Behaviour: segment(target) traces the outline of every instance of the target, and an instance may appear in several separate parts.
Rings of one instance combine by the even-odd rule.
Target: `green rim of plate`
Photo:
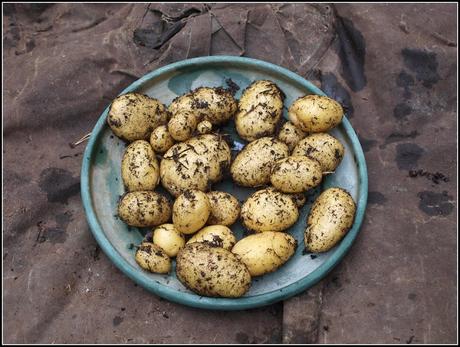
[[[126,275],[138,284],[153,293],[168,300],[189,306],[206,309],[219,310],[240,310],[268,305],[288,298],[301,292],[314,285],[331,271],[341,260],[350,248],[358,233],[364,217],[367,202],[368,188],[368,180],[366,164],[364,154],[358,137],[345,115],[341,124],[350,139],[358,166],[359,182],[359,191],[356,216],[352,228],[336,248],[331,256],[315,270],[296,282],[275,291],[249,297],[243,297],[235,299],[203,297],[193,293],[179,292],[163,284],[148,281],[139,275],[139,269],[132,266],[122,257],[106,237],[93,209],[90,188],[90,172],[96,141],[106,125],[107,107],[94,127],[84,153],[81,174],[81,196],[88,223],[93,234],[100,247],[113,263]],[[148,81],[178,69],[195,65],[200,66],[208,64],[235,64],[266,71],[282,76],[287,80],[295,83],[307,89],[312,93],[322,95],[327,95],[310,82],[285,68],[263,61],[251,58],[228,56],[207,56],[180,61],[163,67],[146,74],[122,91],[119,95],[134,91]]]

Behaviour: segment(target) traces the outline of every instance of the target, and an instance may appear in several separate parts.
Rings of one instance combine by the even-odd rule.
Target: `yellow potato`
[[[201,229],[198,233],[194,234],[192,238],[186,244],[197,242],[205,242],[215,247],[221,247],[230,251],[236,242],[236,238],[232,232],[229,228],[223,225],[212,225]]]
[[[166,223],[171,218],[171,210],[170,203],[166,197],[158,193],[151,191],[138,191],[125,194],[120,200],[118,207],[118,215],[127,225],[138,227],[151,227]]]
[[[197,125],[197,130],[199,134],[207,134],[211,132],[212,130],[212,123],[206,120],[202,121]]]
[[[198,190],[186,190],[183,194],[179,195],[173,205],[173,210],[172,217],[175,228],[180,232],[186,234],[192,234],[201,229],[206,223],[211,211],[209,200],[206,194]]]
[[[179,250],[183,248],[185,244],[185,239],[183,235],[175,228],[173,224],[163,224],[154,229],[152,239],[154,244],[155,244],[162,248],[166,254],[170,257],[175,257],[179,251]]]
[[[177,141],[185,141],[192,137],[197,125],[198,121],[194,113],[187,111],[183,110],[174,114],[168,123],[168,131],[172,138]]]
[[[301,193],[319,185],[322,179],[322,172],[321,165],[316,160],[303,156],[291,156],[277,161],[272,170],[270,180],[273,186],[280,191],[286,193]]]
[[[153,273],[158,273],[165,274],[170,272],[171,268],[171,260],[162,249],[158,246],[152,243],[147,242],[143,242],[140,246],[136,252],[135,257],[136,262],[144,269]]]
[[[307,133],[304,132],[300,129],[296,127],[295,126],[292,122],[288,121],[289,122],[284,123],[279,132],[277,138],[281,141],[287,144],[288,147],[290,152],[291,152],[298,143],[301,140],[307,136]]]
[[[229,226],[235,223],[240,213],[241,208],[238,200],[230,194],[225,192],[216,191],[212,191],[207,193],[207,195],[211,205],[211,213],[207,223],[211,225],[222,225]]]
[[[169,148],[173,146],[175,142],[173,138],[168,131],[168,129],[166,125],[162,125],[162,126],[157,127],[152,133],[150,137],[150,144],[155,152],[161,154],[166,152]]]

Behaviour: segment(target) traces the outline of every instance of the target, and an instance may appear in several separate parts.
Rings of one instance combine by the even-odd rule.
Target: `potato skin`
[[[137,93],[127,93],[116,98],[111,104],[107,118],[107,122],[115,135],[129,142],[137,140],[148,140],[151,132],[157,127],[167,123],[169,115],[164,105],[156,99]]]
[[[139,266],[148,271],[154,273],[158,273],[165,274],[170,272],[171,268],[171,260],[164,251],[159,246],[152,243],[147,242],[143,242],[137,250],[135,255],[135,259]]]
[[[315,159],[320,163],[323,173],[330,173],[335,170],[342,160],[344,155],[345,149],[341,142],[329,134],[325,133],[316,133],[308,136],[299,142],[292,152],[292,156],[306,156]]]
[[[189,111],[183,110],[182,111],[174,113],[168,123],[168,131],[173,139],[177,141],[185,141],[192,137],[193,133],[195,132],[198,121],[195,114]]]
[[[254,193],[242,204],[241,215],[242,223],[248,230],[256,232],[277,231],[283,231],[287,229],[295,223],[300,215],[296,204],[292,198],[288,195],[277,191],[272,188],[265,188]]]
[[[273,186],[278,190],[285,193],[301,193],[319,185],[322,179],[322,172],[321,165],[316,160],[303,156],[291,156],[277,161],[273,167],[270,179]]]
[[[350,194],[341,188],[329,188],[322,193],[316,200],[313,205],[307,220],[307,227],[304,234],[304,239],[307,250],[311,252],[326,252],[336,245],[346,234],[353,224],[356,210],[356,206]]]
[[[251,283],[251,277],[247,268],[234,254],[227,250],[219,247],[213,247],[205,243],[189,243],[178,254],[176,260],[176,271],[177,277],[183,284],[194,292],[200,295],[214,297],[225,297],[234,298],[243,296],[249,290]]]
[[[288,260],[294,254],[297,247],[297,242],[290,234],[268,231],[263,233],[249,235],[236,243],[232,250],[246,266],[252,276],[260,276],[276,270]]]
[[[210,202],[211,208],[211,213],[207,222],[210,225],[222,225],[229,226],[235,223],[239,216],[241,209],[239,201],[235,197],[228,193],[219,191],[212,191],[207,193],[208,198]]]
[[[122,179],[127,191],[138,191],[153,190],[158,184],[160,179],[159,172],[159,164],[152,148],[148,142],[144,140],[136,140],[129,145],[126,149],[122,159],[121,169]]]
[[[235,117],[235,121],[236,129],[240,137],[248,141],[252,141],[262,137],[273,135],[275,133],[276,127],[282,115],[283,103],[284,95],[274,82],[266,80],[259,80],[254,82],[245,89],[239,101],[238,107],[238,111]]]
[[[173,224],[163,224],[154,229],[152,239],[154,244],[158,245],[159,247],[163,249],[166,254],[170,257],[175,257],[181,248],[182,249],[185,245],[185,239],[183,235],[175,228]]]
[[[197,132],[200,134],[206,134],[211,132],[212,130],[212,123],[206,120],[202,121],[197,125]]]
[[[307,136],[308,134],[295,126],[292,122],[288,121],[284,123],[279,132],[277,138],[281,141],[287,144],[288,147],[290,152],[294,149],[298,142]]]
[[[150,144],[153,150],[157,153],[163,154],[171,147],[173,146],[175,142],[173,138],[169,132],[166,125],[162,125],[153,130],[150,137]]]
[[[206,223],[211,211],[209,200],[206,194],[198,190],[186,190],[184,193],[178,196],[173,205],[173,209],[172,218],[174,226],[179,232],[186,234],[192,234],[201,229]]]
[[[342,106],[336,101],[325,96],[315,95],[308,95],[298,98],[289,108],[289,119],[295,126],[308,133],[325,132],[337,126],[342,120],[344,112]]]
[[[272,137],[263,137],[252,142],[247,145],[239,152],[231,166],[231,174],[234,181],[239,185],[249,187],[255,187],[270,183],[270,178],[271,170],[276,161],[286,157],[290,154],[286,144]]]
[[[158,193],[151,191],[137,191],[126,193],[120,200],[118,206],[118,215],[122,221],[131,226],[140,227],[151,227],[166,223],[171,217],[171,209],[169,200],[164,196]]]
[[[205,227],[195,234],[193,236],[186,244],[197,242],[205,242],[209,244],[214,247],[220,247],[230,251],[236,243],[236,239],[234,235],[231,230],[227,227],[223,225],[212,225]]]

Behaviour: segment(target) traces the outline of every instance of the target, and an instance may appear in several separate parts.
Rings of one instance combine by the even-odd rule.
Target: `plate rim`
[[[149,291],[172,302],[198,308],[216,310],[239,310],[265,306],[291,297],[311,287],[327,275],[343,258],[350,248],[359,233],[366,209],[368,192],[368,181],[367,168],[364,153],[356,133],[347,118],[345,114],[341,123],[350,140],[358,165],[358,175],[360,183],[358,198],[356,203],[357,209],[353,226],[328,259],[312,272],[301,279],[283,288],[249,297],[242,297],[234,299],[204,297],[194,293],[180,292],[160,283],[149,281],[138,274],[139,270],[127,262],[110,242],[99,223],[92,205],[90,186],[91,160],[97,140],[107,124],[106,119],[110,104],[102,113],[92,131],[83,156],[81,171],[81,196],[86,217],[90,229],[98,244],[111,261],[129,278]],[[326,96],[324,92],[310,82],[299,75],[283,67],[264,61],[252,58],[231,56],[208,56],[188,59],[176,62],[151,71],[129,85],[119,95],[133,91],[148,81],[169,72],[194,65],[202,65],[220,63],[239,64],[279,74],[287,79],[295,82],[315,94]]]

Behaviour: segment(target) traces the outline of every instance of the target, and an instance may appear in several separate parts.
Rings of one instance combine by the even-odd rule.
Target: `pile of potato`
[[[326,132],[341,123],[343,111],[339,103],[327,97],[307,94],[289,106],[289,121],[280,125],[285,96],[275,83],[263,79],[252,83],[244,92],[238,102],[226,89],[202,87],[174,99],[168,108],[155,99],[141,94],[131,93],[119,96],[113,101],[107,119],[108,124],[117,136],[129,142],[122,159],[121,173],[126,192],[119,201],[118,216],[129,226],[153,228],[136,250],[135,260],[143,269],[156,273],[169,273],[175,256],[177,278],[187,287],[200,295],[218,297],[240,297],[248,291],[253,277],[275,271],[292,257],[297,247],[297,240],[286,231],[299,219],[299,210],[306,201],[305,193],[320,184],[326,175],[333,173],[344,156],[344,145]],[[352,226],[355,213],[355,203],[349,194],[341,188],[330,188],[321,193],[312,206],[304,236],[306,250],[312,252],[326,252],[338,243]],[[228,176],[239,186],[260,188],[242,204],[230,193],[212,190],[212,185]],[[234,119],[239,136],[249,142],[232,160],[232,151],[217,127]],[[239,219],[251,234],[238,241],[230,228]],[[174,201],[155,190],[160,184],[174,197]]]

